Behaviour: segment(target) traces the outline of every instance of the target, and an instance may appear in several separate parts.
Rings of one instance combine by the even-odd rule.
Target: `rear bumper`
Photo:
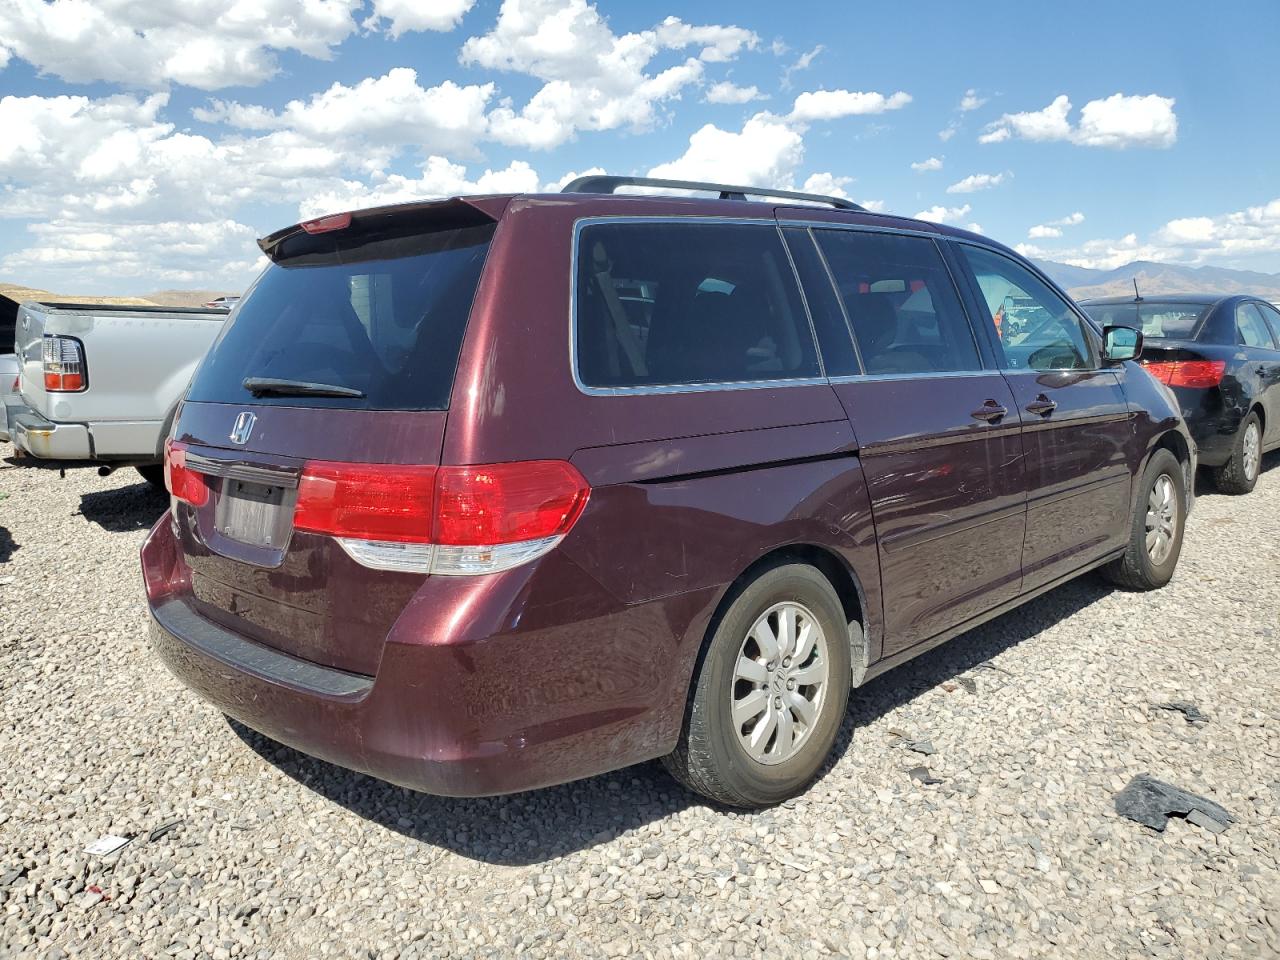
[[[85,424],[67,423],[55,423],[23,404],[7,407],[9,427],[14,445],[27,454],[38,459],[57,460],[79,460],[92,458],[92,447],[88,428]]]
[[[186,569],[166,515],[154,528],[141,553],[150,595],[150,643],[179,681],[244,725],[312,756],[416,790],[446,796],[482,796],[515,792],[579,779],[663,755],[671,749],[683,716],[684,690],[661,659],[636,648],[648,629],[670,622],[671,610],[646,609],[664,603],[625,608],[586,624],[579,622],[519,633],[495,633],[479,638],[430,635],[448,629],[437,602],[411,602],[387,638],[375,676],[364,676],[302,660],[250,640],[196,613],[182,579]],[[491,585],[476,590],[505,615],[510,613],[491,577]],[[457,582],[437,586],[458,590]]]
[[[162,425],[161,421],[105,421],[86,423],[54,422],[27,405],[20,395],[10,395],[6,400],[5,418],[13,443],[27,455],[41,460],[62,461],[123,461],[133,464],[155,463]]]
[[[1221,388],[1188,388],[1177,387],[1172,388],[1190,433],[1198,449],[1199,465],[1207,467],[1221,466],[1230,459],[1239,427],[1244,417],[1245,411],[1225,403]]]

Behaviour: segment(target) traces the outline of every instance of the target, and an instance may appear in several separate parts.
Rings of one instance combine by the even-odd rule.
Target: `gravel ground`
[[[475,801],[425,797],[316,761],[234,725],[172,680],[148,651],[137,549],[167,501],[126,471],[102,480],[89,470],[67,475],[0,466],[0,956],[239,957],[650,957],[783,956],[1019,958],[1033,956],[1280,957],[1280,457],[1248,498],[1201,495],[1174,584],[1153,595],[1119,593],[1087,576],[886,675],[855,694],[834,765],[803,798],[750,816],[712,808],[675,786],[656,763],[538,793]],[[1142,771],[1221,802],[1239,821],[1219,835],[1177,818],[1162,835],[1116,815],[1113,794]],[[85,844],[106,833],[133,839],[106,858],[84,854]],[[1199,725],[1152,703],[1192,700],[1210,719]],[[925,785],[909,776],[921,764],[942,782]],[[930,740],[932,755],[914,752],[905,741]]]

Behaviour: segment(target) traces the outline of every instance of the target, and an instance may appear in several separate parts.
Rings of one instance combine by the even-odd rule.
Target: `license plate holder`
[[[296,492],[282,487],[251,482],[225,477],[215,510],[214,527],[221,536],[241,543],[282,551],[287,545],[291,532],[292,507]]]

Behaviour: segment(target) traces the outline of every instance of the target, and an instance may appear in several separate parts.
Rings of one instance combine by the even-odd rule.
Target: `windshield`
[[[447,408],[464,329],[494,229],[493,223],[393,237],[335,239],[330,248],[272,263],[239,305],[195,376],[188,395],[192,401],[363,409],[434,410]],[[264,381],[294,382],[338,388],[327,393],[249,390]]]
[[[1187,339],[1191,337],[1202,315],[1207,309],[1207,305],[1192,303],[1142,303],[1129,302],[1116,304],[1084,304],[1083,307],[1099,325],[1121,325],[1141,330],[1145,338]]]

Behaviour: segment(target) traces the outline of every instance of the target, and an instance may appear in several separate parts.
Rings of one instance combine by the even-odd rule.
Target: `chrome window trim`
[[[842,383],[853,383],[873,381],[887,381],[933,379],[974,378],[1000,376],[1002,371],[994,369],[983,369],[975,371],[933,371],[918,373],[885,373],[839,376],[828,378],[828,382],[835,384]]]
[[[665,214],[650,216],[627,215],[582,217],[574,220],[569,282],[569,326],[570,370],[575,387],[585,396],[606,397],[660,395],[767,389],[830,384],[825,375],[822,358],[802,285],[796,275],[776,218],[722,216],[675,215]],[[579,373],[577,343],[577,298],[578,270],[581,232],[587,227],[600,224],[635,223],[690,223],[771,226],[783,249],[800,297],[820,372],[820,376],[731,382],[683,383],[604,387],[584,384]]]

